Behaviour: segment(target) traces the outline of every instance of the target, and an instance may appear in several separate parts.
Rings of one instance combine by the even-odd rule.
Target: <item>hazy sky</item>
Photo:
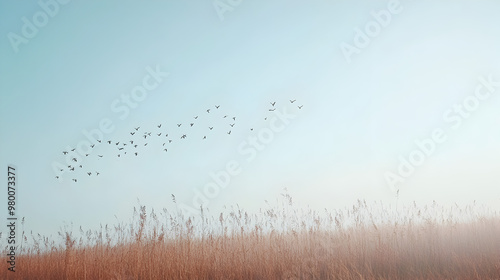
[[[0,2],[0,93],[0,140],[1,182],[7,182],[7,165],[14,164],[18,169],[18,217],[26,217],[26,228],[45,234],[55,234],[64,222],[95,229],[102,224],[128,220],[138,199],[147,207],[175,209],[170,196],[174,193],[180,206],[197,208],[196,202],[207,203],[212,212],[218,212],[223,205],[238,205],[252,211],[277,198],[285,186],[298,203],[316,208],[340,208],[362,199],[394,203],[397,188],[401,202],[467,203],[473,200],[495,207],[500,204],[500,83],[499,1],[313,1],[148,1],[65,1]],[[62,153],[71,149],[88,150],[86,142],[99,137],[98,128],[103,137],[89,152],[82,152],[75,162]],[[224,188],[211,174],[229,182]],[[387,179],[395,180],[402,179],[394,189]],[[5,220],[7,211],[1,211],[0,218]],[[6,190],[1,193],[6,208]],[[152,134],[144,139],[145,131]]]

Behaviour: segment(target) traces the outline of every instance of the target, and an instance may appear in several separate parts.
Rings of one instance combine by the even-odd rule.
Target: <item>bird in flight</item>
[[[156,135],[161,136],[162,133],[159,133]]]
[[[227,118],[227,115],[226,115],[222,118]]]
[[[298,105],[298,109],[302,109],[303,105],[299,106]]]
[[[237,119],[235,118],[237,117],[233,117],[233,120]]]
[[[70,151],[75,151],[76,148],[74,148]]]
[[[104,156],[102,155],[98,155],[98,157],[102,158]]]
[[[194,123],[190,123],[191,128],[193,125],[194,127]]]
[[[147,135],[143,135],[144,139],[148,138],[147,137]]]
[[[76,158],[72,158],[72,161],[77,162],[77,159]]]
[[[165,152],[167,152],[167,149],[164,149]]]
[[[100,143],[103,141],[100,140],[96,140]]]
[[[87,172],[88,176],[91,176],[92,173],[91,172]]]
[[[206,135],[205,137],[204,135],[203,140],[206,139]]]
[[[96,176],[97,176],[101,173],[98,172],[96,172]]]
[[[133,144],[135,142],[132,140],[130,140],[130,144]]]
[[[91,148],[94,148],[95,144],[93,144],[92,143]]]
[[[63,151],[64,156],[65,155],[69,153],[67,151]]]
[[[85,154],[86,157],[90,156],[88,155],[90,154]]]
[[[210,109],[207,109],[207,113],[210,113]]]
[[[276,103],[277,102],[270,102],[270,104],[274,107]]]
[[[195,116],[194,119],[198,119],[198,116]]]
[[[139,155],[137,154],[139,153],[135,152],[135,156]]]
[[[178,128],[179,127],[183,124],[177,124]]]
[[[269,109],[270,112],[271,110],[271,112],[276,110],[276,108],[272,108],[274,109]]]
[[[209,127],[210,130],[213,130],[213,127]]]
[[[219,109],[220,105],[215,105],[216,109]]]
[[[235,123],[234,124],[230,124],[231,127],[234,127]]]
[[[290,100],[291,103],[293,103],[297,100]]]
[[[135,133],[136,132],[131,132],[129,133],[133,136]]]
[[[148,144],[149,143],[145,143],[144,146],[147,146]]]
[[[115,145],[119,145],[120,142],[116,142]]]
[[[230,135],[231,134],[231,130],[226,134]]]
[[[71,179],[75,182],[77,182],[77,179]]]
[[[111,141],[107,141],[109,145],[110,143],[111,145]]]
[[[119,150],[123,150],[125,148],[122,147],[120,148],[117,149]]]
[[[181,139],[185,139],[187,137],[185,133],[184,135],[181,136]]]
[[[161,128],[162,124],[160,124],[156,127]]]

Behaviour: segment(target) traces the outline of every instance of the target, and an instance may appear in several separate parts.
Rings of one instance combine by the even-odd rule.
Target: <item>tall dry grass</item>
[[[416,205],[400,209],[386,208],[379,204],[370,207],[363,201],[345,210],[317,212],[307,209],[296,209],[289,194],[284,194],[284,199],[276,206],[267,208],[252,214],[236,207],[215,216],[203,209],[200,217],[186,217],[179,213],[170,213],[165,209],[159,214],[152,210],[148,213],[143,205],[134,210],[133,223],[101,226],[99,230],[84,230],[80,228],[79,237],[69,230],[59,232],[60,240],[56,241],[39,235],[23,236],[22,255],[18,258],[17,273],[8,272],[6,263],[0,275],[1,279],[500,279],[500,215],[483,211],[476,206],[444,208],[436,204],[420,207]]]

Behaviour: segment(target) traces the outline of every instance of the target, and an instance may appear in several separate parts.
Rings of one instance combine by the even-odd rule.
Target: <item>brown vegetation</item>
[[[6,264],[0,275],[2,279],[280,279],[500,279],[500,218],[496,213],[478,214],[476,207],[445,209],[436,205],[421,207],[414,206],[398,210],[379,206],[369,207],[362,201],[351,208],[341,211],[319,213],[308,209],[294,209],[291,197],[285,194],[285,202],[252,215],[236,207],[215,217],[203,211],[200,217],[188,218],[179,213],[172,215],[165,210],[158,216],[153,210],[148,214],[144,205],[135,211],[134,220],[130,225],[120,224],[113,227],[104,226],[98,231],[80,231],[81,236],[77,238],[69,231],[59,233],[64,243],[60,245],[42,236],[28,238],[23,234],[25,246],[17,264],[17,273],[8,272]]]

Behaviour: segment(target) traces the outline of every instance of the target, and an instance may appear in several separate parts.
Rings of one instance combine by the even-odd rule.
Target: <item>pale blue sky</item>
[[[42,9],[36,2],[1,2],[0,7],[0,53],[1,131],[0,159],[2,168],[14,163],[19,169],[19,216],[26,216],[26,228],[45,234],[54,234],[64,222],[95,229],[101,223],[115,223],[114,215],[124,222],[130,218],[137,199],[149,207],[174,209],[169,194],[176,194],[178,202],[191,206],[196,192],[212,181],[210,172],[223,170],[230,160],[240,163],[241,172],[209,202],[210,211],[217,212],[224,205],[238,205],[251,210],[259,209],[266,200],[274,200],[285,186],[297,202],[320,208],[337,208],[349,205],[359,198],[394,203],[394,195],[384,178],[385,172],[397,172],[399,155],[407,157],[416,147],[413,141],[429,137],[434,129],[443,128],[449,138],[400,186],[400,200],[424,202],[435,200],[442,203],[478,201],[494,207],[500,204],[499,172],[500,144],[500,88],[488,99],[480,102],[477,110],[456,130],[443,120],[443,113],[474,93],[479,76],[495,75],[500,81],[500,19],[496,14],[500,5],[497,1],[401,1],[402,12],[392,15],[391,22],[347,63],[340,46],[344,42],[352,45],[356,27],[362,29],[374,18],[370,12],[386,9],[388,1],[243,1],[220,20],[211,1],[106,1],[73,1],[61,6],[41,29],[15,52],[9,40],[10,31],[22,36],[23,16],[30,20]],[[99,171],[98,177],[66,172],[60,183],[52,169],[53,162],[66,163],[62,151],[86,139],[81,131],[95,129],[103,118],[111,119],[116,128],[103,138],[122,142],[130,140],[130,133],[136,125],[155,133],[160,122],[173,140],[165,154],[159,138],[142,148],[141,156],[117,158],[115,145],[101,144],[81,163],[92,172]],[[297,116],[251,161],[237,151],[240,144],[269,127],[271,100],[279,110],[285,109]],[[122,120],[111,108],[112,102],[142,83],[149,66],[171,74]],[[223,117],[237,117],[234,129]],[[208,133],[208,125],[215,128],[206,140],[200,139]],[[1,172],[0,181],[6,182],[5,172]],[[185,133],[189,136],[184,141],[178,137]]]

